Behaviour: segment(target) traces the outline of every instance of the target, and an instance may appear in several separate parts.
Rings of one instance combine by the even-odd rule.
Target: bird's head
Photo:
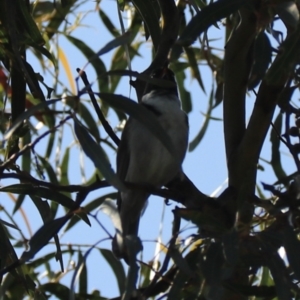
[[[153,91],[161,93],[169,93],[174,94],[178,96],[177,86],[174,73],[166,66],[163,67],[155,70],[151,75],[151,83],[148,83],[144,95]]]

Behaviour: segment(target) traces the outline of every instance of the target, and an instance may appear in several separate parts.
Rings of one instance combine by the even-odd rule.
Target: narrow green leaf
[[[38,156],[38,157],[41,163],[44,170],[46,170],[46,172],[48,176],[50,182],[54,184],[59,184],[56,174],[52,166],[47,159],[39,155]]]
[[[100,8],[99,10],[99,14],[100,18],[105,26],[112,36],[116,37],[120,36],[120,32],[119,31],[114,25],[106,13]]]
[[[19,25],[26,29],[28,36],[34,43],[40,46],[44,44],[45,42],[35,22],[30,14],[27,6],[25,2],[21,0],[16,1],[18,2],[17,6],[19,11],[18,19]]]
[[[218,21],[224,18],[238,10],[241,6],[250,3],[245,0],[218,0],[220,1],[213,2],[205,7],[199,12],[196,14],[185,28],[182,33],[177,43],[173,48],[172,53],[172,61],[177,60],[180,55],[182,51],[181,47],[190,45],[196,40],[199,35],[213,25]]]
[[[137,10],[138,10],[152,39],[152,43],[153,43],[155,49],[157,50],[160,42],[161,33],[161,29],[159,25],[159,21],[160,17],[158,14],[157,8],[155,7],[155,3],[157,6],[157,2],[155,1],[136,0],[132,0],[132,2]]]
[[[91,159],[95,166],[100,171],[110,184],[119,190],[124,190],[126,189],[124,185],[112,169],[110,164],[105,153],[99,144],[98,145],[90,135],[86,129],[79,121],[77,118],[74,118],[74,127],[76,135],[80,143],[83,150],[87,156]]]
[[[68,173],[69,165],[70,151],[70,147],[67,147],[63,156],[62,161],[60,165],[61,174],[60,183],[60,184],[65,185],[69,185]]]
[[[83,212],[75,215],[70,221],[67,226],[65,230],[66,231],[68,230],[76,224],[81,219],[75,216],[79,215],[78,216],[80,217],[82,213],[88,214],[92,212],[94,210],[100,207],[103,202],[107,199],[117,199],[117,193],[111,193],[97,198],[93,200],[85,206],[83,208]]]
[[[75,205],[75,202],[71,199],[60,193],[52,189],[49,189],[44,187],[40,187],[34,186],[31,184],[14,184],[12,185],[0,188],[0,192],[8,192],[18,194],[25,194],[33,196],[36,196],[54,201],[69,209],[73,209]]]
[[[47,106],[48,106],[54,103],[59,102],[62,100],[60,99],[52,99],[38,104],[32,107],[26,111],[21,114],[15,121],[10,128],[6,133],[4,137],[5,140],[8,140],[23,121],[27,119],[33,115],[40,110],[47,108]]]
[[[56,297],[56,299],[69,299],[70,289],[66,286],[56,282],[50,282],[48,283],[39,285],[39,289],[42,291],[49,293],[51,295]]]
[[[86,107],[82,102],[76,103],[71,99],[73,98],[67,98],[66,103],[70,107],[75,109],[77,114],[80,116],[87,126],[91,134],[93,135],[97,142],[101,142],[100,141],[99,125],[96,123],[95,118],[91,113],[91,110]],[[108,80],[103,80],[106,86],[106,88],[102,89],[100,91],[107,90],[108,84]],[[98,78],[98,80],[102,80],[101,78]],[[103,76],[101,77],[105,77],[107,76]]]
[[[190,142],[189,147],[189,152],[191,152],[196,148],[203,138],[207,130],[209,123],[211,119],[211,113],[213,109],[213,99],[214,101],[213,92],[213,88],[210,95],[210,97],[208,106],[204,121],[201,127],[199,132],[195,138]]]
[[[115,257],[111,251],[106,249],[100,249],[99,248],[100,252],[107,262],[112,269],[117,280],[120,294],[124,294],[123,293],[125,289],[126,276],[125,273],[124,268],[121,262],[117,259]]]
[[[269,69],[265,78],[267,84],[272,85],[284,85],[287,78],[294,67],[294,66],[297,61],[298,54],[300,46],[300,26],[298,26],[296,30],[287,37],[281,45],[282,50],[279,55],[277,55],[275,60]]]
[[[280,180],[286,177],[286,173],[283,169],[281,162],[280,145],[281,145],[280,136],[282,127],[282,114],[280,111],[274,123],[274,127],[272,127],[270,138],[271,144],[272,144],[271,165],[276,176],[278,180]]]
[[[49,204],[46,200],[42,200],[41,198],[37,196],[31,195],[30,197],[34,204],[38,210],[41,216],[44,223],[45,223],[51,220],[51,212]]]
[[[248,83],[248,89],[250,90],[255,88],[264,77],[272,58],[272,49],[270,41],[266,34],[267,33],[261,32],[257,37],[255,41],[253,57],[254,61],[252,68],[250,77]]]
[[[100,56],[110,51],[115,48],[123,45],[128,43],[130,39],[130,34],[131,33],[127,32],[126,33],[116,38],[109,42],[102,48],[98,51],[94,57],[92,57],[91,57],[89,61],[90,61],[93,59],[95,59],[95,57]]]
[[[184,71],[180,71],[175,73],[177,83],[180,97],[182,104],[182,109],[187,113],[191,112],[192,110],[192,105],[191,96],[190,92],[187,91],[184,85],[184,81],[186,77]]]
[[[88,290],[87,291],[88,283],[88,277],[87,268],[86,264],[85,259],[82,254],[80,250],[78,253],[78,264],[81,264],[80,268],[79,285],[79,293],[84,295],[87,294]]]
[[[106,68],[104,63],[103,62],[92,49],[83,42],[80,40],[71,36],[67,35],[66,36],[66,37],[72,44],[76,46],[91,63],[97,75],[99,87],[100,92],[108,92],[109,90],[109,81],[107,77],[101,76],[102,75],[106,72]],[[78,112],[78,113],[82,115],[84,111],[87,114],[84,109],[85,109],[85,105],[84,107],[82,103],[79,103]],[[85,119],[86,122],[89,119]],[[91,61],[91,58],[95,58],[93,59]]]
[[[205,94],[205,89],[201,76],[198,66],[198,63],[196,57],[195,49],[194,49],[190,47],[185,47],[184,49],[188,59],[189,65],[192,71],[192,75],[198,82],[200,87],[203,91]]]
[[[45,224],[36,232],[30,240],[29,243],[30,248],[29,251],[24,251],[20,259],[26,261],[32,259],[36,254],[38,252],[46,245],[47,245],[50,240],[51,239],[58,233],[65,224],[71,217],[71,215],[66,215],[66,216],[56,219]]]

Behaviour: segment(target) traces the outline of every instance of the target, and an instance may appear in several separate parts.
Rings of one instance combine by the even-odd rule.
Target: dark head
[[[151,74],[152,82],[147,84],[144,95],[152,91],[156,91],[160,93],[170,93],[174,94],[178,96],[177,86],[174,73],[167,67],[166,67],[161,68],[156,70]]]

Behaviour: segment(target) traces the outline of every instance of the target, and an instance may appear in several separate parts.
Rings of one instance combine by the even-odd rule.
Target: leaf
[[[99,11],[99,15],[103,23],[112,36],[116,37],[120,36],[119,30],[116,28],[104,11],[100,8]]]
[[[175,158],[176,154],[170,138],[168,135],[156,120],[156,116],[150,111],[146,108],[136,103],[130,99],[121,95],[109,94],[100,93],[99,96],[102,100],[107,102],[111,106],[124,112],[134,118],[146,127],[166,148]]]
[[[51,295],[56,297],[56,299],[69,299],[70,291],[70,289],[66,286],[60,283],[55,282],[50,282],[48,283],[39,285],[39,289],[42,291],[47,292]]]
[[[76,112],[82,119],[85,123],[89,129],[90,133],[93,135],[97,142],[100,142],[101,137],[100,136],[99,130],[99,126],[96,122],[90,110],[81,102],[74,101],[74,97],[67,97],[66,100],[66,104],[75,110],[76,110]],[[106,84],[106,87],[108,87],[108,80]],[[101,81],[101,78],[98,78],[99,81]],[[106,81],[105,79],[104,82]]]
[[[299,11],[295,2],[293,1],[285,1],[287,2],[278,3],[276,9],[277,12],[279,17],[283,22],[288,30],[290,29],[294,30],[297,26],[299,21]]]
[[[77,215],[81,216],[81,214],[85,214],[86,215],[90,213],[94,210],[98,208],[103,204],[106,199],[116,199],[117,197],[117,193],[111,193],[97,198],[93,200],[89,203],[86,206],[82,207],[82,212],[76,212],[76,217]],[[66,231],[68,230],[76,224],[80,219],[75,217],[73,217],[68,224],[65,230]]]
[[[296,30],[289,35],[287,37],[281,44],[280,49],[282,49],[279,56],[278,54],[273,62],[266,75],[265,80],[268,85],[284,85],[288,76],[293,69],[294,65],[297,61],[300,45],[300,26],[298,26]]]
[[[126,190],[126,188],[112,169],[110,164],[104,151],[94,140],[90,135],[86,129],[79,121],[77,118],[74,118],[74,125],[75,133],[80,143],[83,150],[87,156],[91,159],[95,166],[102,174],[110,184],[119,190]]]
[[[18,19],[19,25],[26,29],[28,36],[32,40],[34,44],[36,44],[40,46],[44,44],[45,42],[35,22],[30,14],[27,6],[25,2],[21,0],[17,0],[18,4],[16,4],[19,10]]]
[[[281,145],[280,136],[278,136],[278,134],[280,135],[281,134],[282,122],[282,114],[283,113],[279,112],[271,131],[270,139],[272,146],[271,166],[272,166],[274,172],[278,180],[280,180],[284,178],[286,178],[286,174],[282,167],[281,161],[280,146]]]
[[[195,15],[183,31],[179,39],[175,45],[172,50],[172,61],[178,59],[182,51],[181,47],[190,45],[196,40],[199,35],[213,25],[218,21],[224,18],[238,10],[240,6],[245,5],[246,0],[219,0],[208,5]]]
[[[45,223],[51,220],[51,212],[49,204],[46,200],[42,200],[41,198],[37,196],[31,195],[30,197],[34,204],[38,210],[41,216],[44,223]]]
[[[6,133],[4,137],[5,140],[8,140],[23,121],[27,119],[33,115],[40,110],[50,105],[61,101],[61,99],[52,99],[38,104],[32,107],[26,111],[21,114],[14,122],[10,128]]]
[[[191,112],[192,110],[192,105],[191,96],[190,92],[187,91],[184,86],[184,81],[186,77],[184,71],[180,71],[175,73],[179,92],[183,110],[187,113]]]
[[[75,205],[75,203],[73,200],[58,192],[53,189],[49,189],[44,187],[40,187],[34,186],[31,184],[14,184],[12,185],[0,188],[0,192],[8,192],[18,194],[25,194],[27,195],[36,196],[54,201],[70,209],[74,209]]]
[[[135,7],[139,12],[152,39],[152,42],[156,51],[157,51],[160,41],[161,33],[161,29],[159,25],[159,21],[160,15],[158,15],[156,6],[154,5],[158,3],[155,1],[136,0],[132,0],[132,4],[133,3]]]
[[[69,82],[70,88],[71,86],[71,91],[73,95],[76,95],[76,90],[75,81],[71,70],[70,65],[68,61],[68,59],[64,52],[62,48],[58,47],[58,60],[61,61],[63,67],[67,76],[67,78]]]
[[[56,174],[52,166],[47,159],[39,155],[38,154],[38,159],[39,159],[42,165],[43,169],[45,169],[48,176],[50,182],[54,184],[59,184]]]
[[[184,49],[188,59],[189,65],[192,71],[192,76],[197,80],[200,87],[205,94],[205,89],[201,76],[198,66],[198,63],[196,57],[195,49],[190,47],[185,47]]]
[[[71,217],[71,215],[66,215],[66,216],[53,220],[43,225],[33,236],[30,240],[29,243],[30,248],[29,251],[24,251],[21,257],[21,260],[26,261],[27,261],[33,258],[36,254],[38,252],[46,245],[47,245],[50,240],[51,239],[58,233],[65,224]]]
[[[107,53],[113,49],[129,43],[130,39],[130,33],[129,31],[124,34],[116,38],[109,42],[102,48],[93,56],[89,58],[89,62],[90,62],[94,59],[106,53]]]
[[[189,147],[189,152],[191,152],[196,148],[203,138],[207,130],[211,117],[211,113],[213,109],[213,99],[214,101],[213,93],[213,89],[212,89],[209,100],[209,102],[206,114],[205,114],[206,116],[202,125],[199,132],[195,138],[190,142]]]
[[[66,38],[81,51],[88,61],[90,61],[97,75],[99,87],[100,92],[108,92],[109,90],[109,81],[107,77],[100,76],[105,73],[106,73],[106,68],[104,63],[103,62],[92,49],[83,42],[80,40],[71,36],[67,35],[66,34]],[[85,107],[80,101],[79,106],[80,106],[81,103],[81,107],[79,107],[78,108],[78,112],[82,115],[84,111],[83,111]],[[92,60],[90,59],[93,58]]]
[[[110,250],[104,249],[99,249],[100,252],[107,262],[112,269],[117,280],[118,284],[119,291],[121,295],[124,293],[125,289],[126,276],[125,273],[124,268],[121,262],[117,259],[116,258]]]
[[[255,88],[260,82],[264,77],[271,61],[272,57],[272,49],[270,41],[265,32],[262,31],[257,37],[255,41],[253,57],[254,61],[252,68],[250,77],[248,83],[248,89],[251,90]]]

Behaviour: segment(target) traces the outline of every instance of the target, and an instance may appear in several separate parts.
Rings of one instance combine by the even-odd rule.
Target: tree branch
[[[224,78],[225,82],[224,89],[224,108],[223,112],[224,118],[224,130],[225,142],[229,176],[229,185],[235,185],[234,178],[232,175],[232,170],[234,166],[233,158],[242,139],[245,133],[245,100],[248,80],[251,69],[253,59],[252,57],[253,43],[257,32],[256,27],[257,25],[255,13],[247,7],[243,7],[240,11],[241,22],[237,29],[233,34],[226,46],[225,55],[225,71]]]

